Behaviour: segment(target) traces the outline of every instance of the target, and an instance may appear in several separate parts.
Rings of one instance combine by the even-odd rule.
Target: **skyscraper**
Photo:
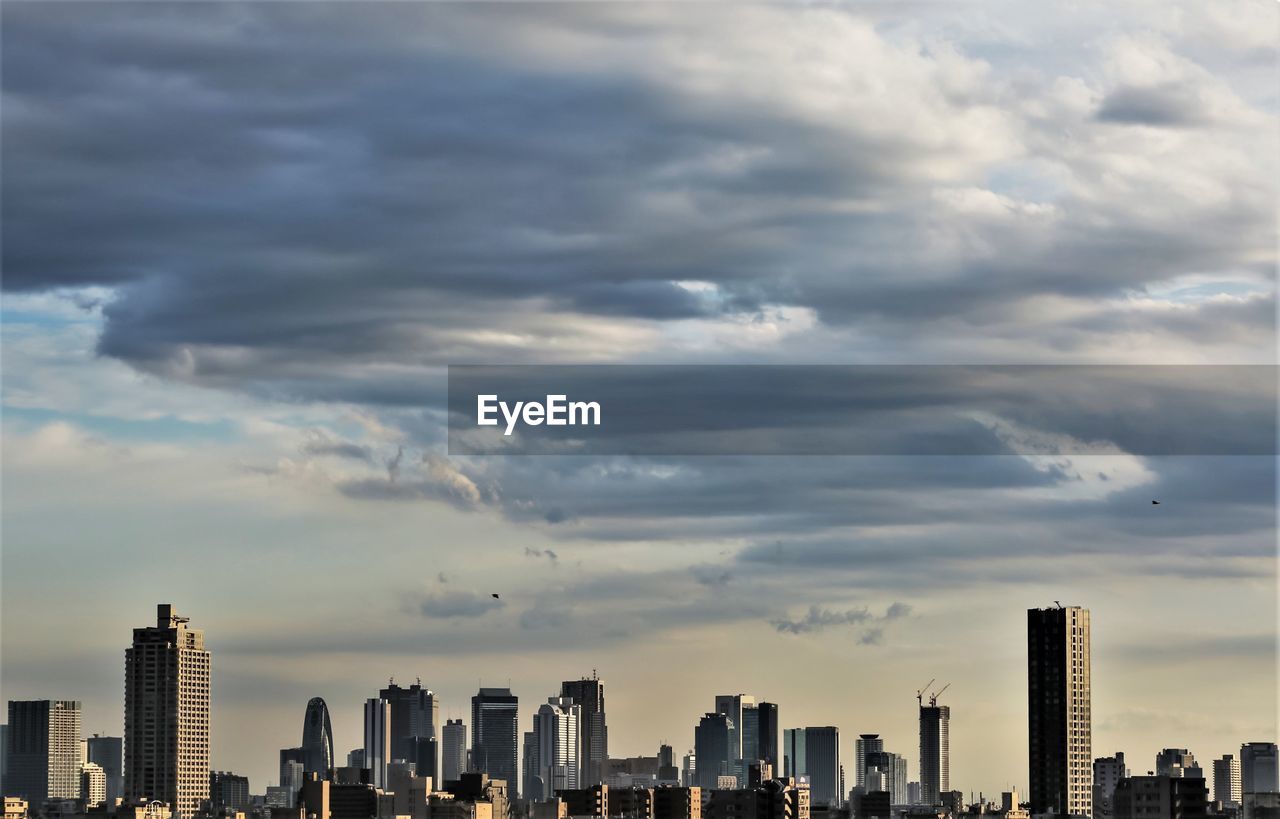
[[[743,788],[748,787],[747,773],[750,765],[759,760],[759,714],[758,705],[753,703],[742,703],[741,716],[742,721],[740,734],[742,746],[739,756],[739,761],[736,767],[736,773],[739,778],[738,787]]]
[[[843,794],[838,728],[832,726],[814,727],[805,727],[805,736],[807,768],[810,783],[811,803],[819,805],[825,804],[837,808],[842,806],[844,801]]]
[[[105,800],[108,806],[113,806],[116,800],[122,798],[124,791],[124,781],[123,770],[124,758],[122,737],[100,736],[96,734],[86,740],[86,751],[87,761],[96,764],[102,768],[105,780]]]
[[[807,775],[805,729],[800,727],[795,729],[785,729],[783,736],[783,773],[785,777],[796,778]]]
[[[335,765],[332,728],[329,714],[325,700],[317,696],[308,701],[304,718],[304,725],[302,737],[302,761],[304,772],[317,772],[324,778]]]
[[[1091,809],[1091,759],[1090,617],[1087,608],[1060,607],[1028,610],[1028,685],[1030,798],[1031,812],[1081,816],[1088,815]]]
[[[883,740],[876,734],[861,734],[855,742],[855,787],[866,788],[866,782],[867,758],[869,754],[880,752],[884,750]]]
[[[370,770],[370,784],[378,788],[387,788],[387,767],[391,760],[391,705],[387,700],[380,698],[370,698],[364,703],[364,722],[363,767]]]
[[[1240,760],[1232,755],[1228,754],[1213,761],[1213,788],[1212,797],[1214,801],[1219,801],[1230,807],[1239,806],[1242,801],[1242,785]]]
[[[529,767],[534,773],[540,786],[540,792],[536,792],[526,783],[525,794],[526,799],[551,798],[559,790],[579,788],[581,759],[580,746],[582,706],[569,697],[550,698],[534,715],[532,737],[536,765]]]
[[[928,705],[921,704],[919,708],[920,785],[921,789],[920,798],[924,805],[934,806],[940,804],[940,793],[950,791],[949,766],[949,725],[950,711],[949,706],[938,706],[934,696]]]
[[[873,751],[865,755],[866,791],[884,790],[889,792],[891,804],[903,804],[907,802],[906,789],[908,769],[905,757],[886,751]],[[882,775],[883,787],[872,787],[872,772]]]
[[[1273,742],[1249,742],[1241,746],[1240,760],[1242,787],[1242,794],[1254,793],[1273,792],[1280,790],[1280,775],[1278,775],[1277,744]]]
[[[518,698],[507,688],[481,688],[472,699],[472,740],[473,768],[478,772],[489,774],[490,778],[505,780],[507,784],[507,792],[513,799],[519,795],[518,788],[519,765]]]
[[[454,782],[459,780],[463,772],[467,770],[467,742],[465,725],[461,719],[452,719],[447,721],[442,730],[442,783]]]
[[[176,819],[190,819],[209,795],[210,701],[210,652],[204,649],[203,630],[189,628],[189,618],[175,614],[172,604],[159,604],[155,626],[134,629],[132,647],[126,650],[125,697],[125,799],[157,800],[169,804]]]
[[[10,701],[8,705],[8,775],[4,783],[4,795],[25,798],[36,810],[45,799],[77,799],[81,792],[80,723],[81,717],[80,702],[67,700],[37,700],[33,701]]]
[[[754,758],[769,762],[773,767],[775,775],[782,775],[779,753],[779,713],[777,704],[769,702],[760,702],[757,707],[757,716],[758,726],[757,733],[758,741]]]
[[[718,777],[732,774],[734,761],[732,757],[732,739],[735,729],[731,718],[722,712],[704,714],[695,730],[696,783],[702,788],[714,790],[718,785]]]
[[[715,711],[727,716],[731,723],[729,742],[729,768],[726,772],[727,775],[738,775],[740,787],[745,784],[745,772],[742,768],[743,751],[742,730],[744,719],[743,710],[744,706],[753,707],[755,703],[754,696],[743,694],[717,695],[715,699]]]
[[[561,697],[569,697],[582,708],[581,767],[581,781],[583,786],[590,786],[604,781],[604,771],[608,758],[608,740],[603,683],[594,673],[592,677],[562,682]]]
[[[379,694],[380,698],[390,703],[391,711],[390,740],[391,758],[413,761],[419,747],[415,737],[436,739],[439,720],[439,703],[433,692],[422,686],[420,680],[406,689],[391,681]],[[416,775],[437,778],[439,773],[433,770],[418,770]]]

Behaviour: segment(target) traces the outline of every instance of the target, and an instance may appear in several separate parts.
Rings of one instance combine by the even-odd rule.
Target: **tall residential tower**
[[[1031,814],[1051,813],[1061,816],[1087,816],[1091,813],[1092,789],[1090,652],[1090,617],[1087,608],[1058,606],[1053,608],[1028,610],[1028,674],[1030,809]]]
[[[125,651],[125,798],[131,800],[156,800],[169,804],[176,819],[190,819],[209,796],[210,707],[210,652],[205,650],[202,630],[189,628],[189,618],[176,615],[172,604],[159,604],[156,625],[133,630],[133,646]]]

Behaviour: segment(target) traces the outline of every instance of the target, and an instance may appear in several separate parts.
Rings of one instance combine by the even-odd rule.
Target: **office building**
[[[533,719],[532,746],[535,762],[529,769],[535,777],[536,787],[526,783],[524,791],[526,799],[548,799],[565,790],[573,790],[582,787],[580,779],[581,754],[580,745],[582,707],[572,697],[556,697],[541,705]]]
[[[813,727],[805,727],[806,761],[810,787],[810,806],[826,805],[834,808],[842,808],[844,800],[842,767],[840,757],[839,729],[833,726]]]
[[[1213,784],[1212,799],[1232,808],[1240,806],[1242,801],[1242,785],[1240,760],[1231,754],[1227,754],[1213,762]]]
[[[215,772],[210,772],[209,783],[210,802],[215,811],[225,809],[231,811],[243,811],[250,805],[249,784],[247,777],[227,772]]]
[[[383,789],[387,788],[387,767],[392,760],[391,751],[391,705],[387,700],[379,698],[371,698],[366,701],[363,712],[364,740],[362,761],[363,767],[369,770],[369,783],[378,788]]]
[[[731,695],[716,695],[715,700],[715,712],[725,715],[730,721],[731,726],[729,738],[729,765],[726,774],[739,777],[739,785],[745,783],[743,764],[743,737],[744,707],[754,710],[755,700],[753,696],[744,694],[733,694]]]
[[[807,775],[805,740],[805,729],[801,728],[783,730],[783,778],[799,778]]]
[[[867,792],[882,790],[889,792],[892,804],[905,804],[907,800],[906,785],[908,777],[907,760],[901,755],[886,751],[874,751],[866,754],[864,758],[866,782],[865,788]],[[880,777],[872,776],[878,773]]]
[[[866,789],[866,780],[867,758],[869,754],[880,752],[884,750],[883,740],[876,734],[861,734],[855,742],[855,787]]]
[[[950,790],[949,763],[949,729],[950,707],[936,705],[936,697],[927,705],[919,706],[920,798],[923,803],[930,806],[939,804],[940,794]]]
[[[461,719],[450,719],[444,725],[442,731],[442,744],[441,771],[442,783],[458,781],[460,777],[467,769],[467,741],[465,725]]]
[[[1196,762],[1189,750],[1181,748],[1167,748],[1161,750],[1156,757],[1156,775],[1161,776],[1203,778],[1203,772]]]
[[[102,807],[106,802],[107,781],[105,773],[101,766],[91,762],[84,762],[81,768],[81,784],[80,797],[86,810]]]
[[[1207,791],[1203,778],[1159,776],[1138,776],[1123,779],[1117,787],[1114,798],[1116,819],[1204,819],[1207,815]]]
[[[125,798],[130,801],[158,801],[170,805],[176,819],[190,819],[209,796],[210,700],[210,652],[204,649],[204,631],[189,627],[189,618],[177,615],[170,603],[158,605],[156,626],[134,629],[132,647],[126,650],[125,699]]]
[[[124,796],[124,764],[123,737],[100,736],[96,734],[86,740],[86,760],[95,764],[102,768],[105,779],[105,793],[104,800],[108,806],[113,806]]]
[[[608,759],[608,735],[603,682],[593,673],[592,677],[562,682],[561,696],[570,698],[581,707],[581,782],[585,785],[594,785],[604,780],[604,765]]]
[[[5,795],[19,797],[38,807],[47,799],[79,799],[81,792],[81,702],[68,700],[36,700],[32,701],[9,701],[8,709],[7,764],[9,773],[4,782]]]
[[[1112,757],[1096,758],[1093,763],[1092,798],[1092,819],[1111,819],[1114,815],[1114,794],[1119,782],[1129,776],[1123,752],[1118,752]]]
[[[422,686],[420,680],[407,688],[401,687],[392,681],[380,691],[379,697],[389,703],[391,710],[390,743],[392,759],[413,759],[419,752],[418,738],[436,739],[439,720],[439,703],[433,691]],[[418,770],[416,774],[438,779],[438,773],[434,767],[429,770]]]
[[[1240,761],[1242,790],[1242,794],[1275,792],[1280,791],[1280,769],[1278,771],[1277,744],[1273,742],[1252,742],[1241,745]]]
[[[1031,814],[1087,816],[1092,806],[1090,648],[1090,612],[1082,607],[1060,607],[1028,610],[1028,683],[1030,802]]]
[[[510,798],[516,798],[518,791],[519,763],[518,698],[507,688],[482,688],[472,699],[472,768],[477,772],[486,774],[493,779],[505,781]]]
[[[782,774],[782,762],[779,749],[779,709],[776,703],[762,701],[757,705],[758,733],[758,743],[755,758],[769,763],[773,768],[776,774]]]
[[[305,772],[317,772],[323,777],[327,776],[329,771],[336,766],[333,741],[333,732],[329,713],[325,700],[319,697],[314,697],[308,701],[305,712],[301,751],[303,757],[297,761],[301,762]]]
[[[721,712],[704,714],[695,730],[695,748],[697,779],[698,785],[705,790],[713,790],[718,788],[720,776],[730,776],[734,762],[732,755],[733,722],[729,716]]]

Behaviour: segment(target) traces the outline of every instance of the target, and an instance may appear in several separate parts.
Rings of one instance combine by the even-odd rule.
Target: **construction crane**
[[[940,697],[942,693],[950,687],[950,683],[947,683],[940,689],[937,692],[930,695],[930,703],[931,707],[936,707],[938,697]]]
[[[918,704],[923,708],[923,697],[930,687],[936,680],[935,678],[929,681],[926,685],[917,691]]]

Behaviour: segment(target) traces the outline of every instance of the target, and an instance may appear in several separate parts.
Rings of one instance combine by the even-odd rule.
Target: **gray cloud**
[[[425,618],[474,618],[502,608],[504,604],[500,599],[495,599],[488,595],[459,590],[435,590],[424,594],[415,602],[416,610]]]

